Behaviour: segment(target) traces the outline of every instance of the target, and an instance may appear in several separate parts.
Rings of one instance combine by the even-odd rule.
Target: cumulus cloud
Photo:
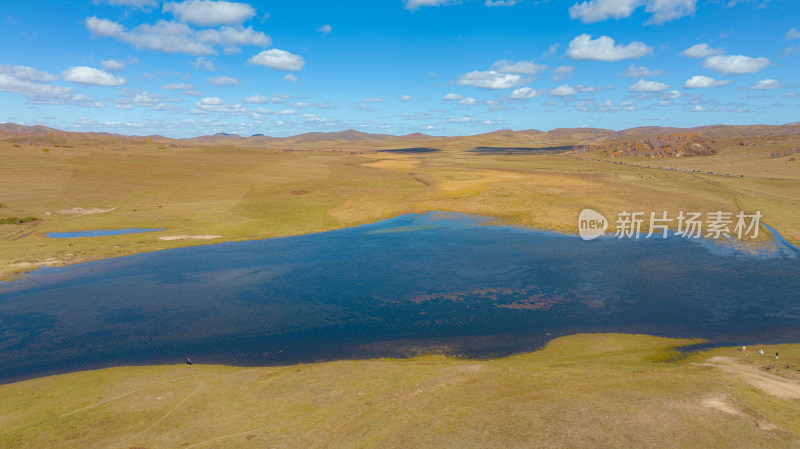
[[[266,47],[271,45],[271,39],[263,33],[254,30],[250,27],[234,26],[236,27],[225,26],[215,29],[208,29],[197,31],[183,23],[162,20],[152,24],[142,24],[130,30],[117,22],[92,16],[85,20],[85,26],[94,37],[107,37],[131,44],[138,49],[145,49],[170,53],[179,53],[195,55],[209,55],[217,53],[215,46],[224,46],[227,52],[235,51],[241,46],[255,46]]]
[[[509,73],[525,75],[536,75],[544,71],[548,68],[546,65],[538,65],[531,61],[520,61],[516,62],[507,60],[501,60],[494,63],[491,68],[492,70],[503,73]]]
[[[152,8],[158,5],[159,0],[96,0],[97,3],[104,3],[108,4],[112,6],[121,6],[132,7],[147,10]]]
[[[715,80],[712,78],[705,76],[693,76],[684,83],[684,88],[703,88],[716,87],[726,85],[732,82],[728,80]]]
[[[4,75],[22,81],[46,83],[52,81],[58,78],[57,76],[26,66],[20,66],[0,65],[0,75]]]
[[[75,93],[73,88],[46,84],[58,78],[57,76],[26,66],[0,65],[0,91],[15,93],[25,96],[30,104],[73,104],[91,107],[104,107],[103,103],[95,101],[89,96]]]
[[[124,61],[118,60],[105,60],[101,61],[101,65],[103,69],[109,72],[120,71],[124,69],[126,65],[134,63],[138,63],[138,59],[134,58],[130,58]]]
[[[554,69],[551,73],[551,78],[554,82],[558,82],[564,78],[571,76],[575,69],[575,66],[566,65],[562,65]]]
[[[593,23],[605,20],[611,18],[619,19],[629,17],[643,2],[640,0],[592,0],[574,4],[569,10],[570,17],[575,20],[579,19],[584,23]]]
[[[211,71],[215,70],[215,68],[212,61],[211,61],[206,58],[201,56],[196,58],[189,63],[197,69],[201,69]]]
[[[660,92],[668,89],[670,86],[666,84],[659,82],[652,81],[648,81],[641,79],[627,89],[631,92]]]
[[[165,85],[161,86],[161,89],[170,90],[190,90],[194,88],[194,86],[189,84],[183,83],[172,83]]]
[[[83,85],[108,86],[120,86],[126,83],[125,79],[121,77],[117,77],[105,71],[85,66],[68,67],[62,74],[63,79],[67,81]]]
[[[421,7],[428,6],[440,6],[449,4],[454,3],[454,0],[404,0],[405,3],[404,8],[413,11]]]
[[[748,89],[757,90],[769,90],[781,88],[783,87],[782,83],[774,79],[765,79],[759,81]]]
[[[652,48],[641,42],[633,42],[627,45],[615,44],[615,40],[607,36],[601,36],[593,41],[590,34],[583,34],[574,38],[570,43],[567,51],[566,56],[574,60],[584,60],[613,62],[625,59],[637,59],[646,55],[652,54]]]
[[[451,93],[449,93],[444,96],[444,100],[460,100],[464,98],[462,95]]]
[[[477,100],[471,97],[466,97],[464,98],[458,102],[459,105],[466,106],[477,104],[478,102]]]
[[[271,68],[275,70],[292,71],[302,70],[304,66],[305,62],[301,56],[293,54],[283,50],[275,49],[268,50],[265,50],[251,57],[248,61],[253,64],[259,65]]]
[[[645,11],[652,15],[649,23],[660,24],[695,14],[697,0],[590,0],[574,4],[569,10],[570,17],[583,23],[594,23],[609,19],[620,19],[630,17],[633,12],[641,6],[645,6]]]
[[[706,42],[701,44],[697,44],[690,47],[682,52],[681,51],[681,55],[688,58],[705,58],[710,56],[722,54],[724,51],[723,49],[719,49],[711,48]]]
[[[457,83],[460,85],[470,86],[492,90],[499,90],[517,87],[523,84],[530,82],[530,78],[525,78],[516,74],[502,73],[492,70],[488,71],[475,71],[459,76]]]
[[[237,86],[241,84],[240,80],[236,78],[224,76],[218,76],[220,77],[210,78],[206,79],[207,82],[214,86]]]
[[[753,58],[740,55],[720,55],[716,56],[712,56],[704,60],[701,64],[704,68],[728,75],[734,75],[750,73],[755,73],[770,65],[770,60],[764,57]]]
[[[270,97],[265,96],[261,95],[254,95],[242,99],[242,101],[246,103],[257,104],[271,103],[276,104],[282,103],[292,97],[289,95],[277,95]]]
[[[795,28],[794,27],[785,34],[785,38],[788,40],[796,39],[800,39],[800,32]]]
[[[512,6],[516,5],[516,4],[520,3],[521,0],[486,0],[484,4],[485,6],[489,7]]]
[[[255,15],[255,10],[248,4],[223,1],[199,0],[190,0],[179,3],[171,2],[164,4],[162,12],[171,12],[180,22],[191,23],[202,26],[231,25],[239,25]]]
[[[408,95],[404,95],[400,97],[399,96],[398,100],[404,102],[411,101],[412,99],[412,97]]]
[[[201,113],[216,112],[235,115],[240,115],[246,112],[246,110],[242,105],[233,103],[227,103],[219,97],[206,97],[195,103],[195,109],[194,113]]]
[[[663,74],[665,72],[662,70],[651,70],[644,66],[637,66],[632,64],[621,73],[620,76],[625,77],[637,78],[658,76]]]
[[[529,87],[523,87],[514,90],[510,95],[510,98],[519,100],[524,99],[530,99],[539,96],[542,92],[533,89]]]
[[[298,82],[298,78],[293,74],[286,74],[282,79],[285,81],[289,82],[294,83]]]
[[[558,96],[562,97],[567,96],[572,96],[578,94],[578,90],[571,86],[567,84],[563,84],[547,92],[553,96]]]
[[[327,35],[331,33],[332,31],[332,26],[328,24],[326,24],[316,29],[316,30],[324,35]]]

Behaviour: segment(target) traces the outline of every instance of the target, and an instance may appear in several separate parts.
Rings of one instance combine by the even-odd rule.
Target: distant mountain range
[[[167,138],[159,135],[143,136],[129,136],[107,133],[84,133],[65,131],[44,126],[28,126],[12,123],[0,123],[0,139],[5,139],[50,136],[65,136],[104,137],[116,139],[148,139],[152,141],[200,145],[274,146],[278,145],[291,147],[316,146],[342,147],[349,144],[358,146],[371,145],[378,147],[405,145],[437,144],[445,146],[469,145],[479,142],[484,145],[496,143],[504,145],[513,144],[535,145],[599,143],[620,138],[634,139],[663,134],[680,133],[691,133],[710,138],[746,138],[800,134],[800,121],[783,125],[718,125],[689,128],[661,127],[637,127],[619,131],[593,128],[558,128],[546,132],[533,129],[517,131],[511,130],[500,130],[488,133],[470,136],[440,137],[417,133],[400,136],[366,133],[351,129],[335,132],[311,132],[288,137],[274,137],[257,134],[250,136],[224,133],[181,139]]]

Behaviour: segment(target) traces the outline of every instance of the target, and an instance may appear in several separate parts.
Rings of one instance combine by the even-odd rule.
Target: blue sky
[[[473,134],[508,128],[519,130],[585,126],[618,129],[650,125],[687,127],[714,124],[779,124],[800,120],[800,10],[796,0],[496,0],[251,1],[67,0],[61,2],[29,0],[6,3],[0,16],[0,121],[47,125],[70,130],[183,137],[220,132],[285,136],[311,131],[357,130],[400,135],[415,132],[443,135]]]

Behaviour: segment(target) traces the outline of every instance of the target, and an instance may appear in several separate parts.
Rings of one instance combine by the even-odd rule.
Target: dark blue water
[[[161,228],[126,228],[128,229],[106,230],[78,231],[72,232],[56,232],[46,233],[45,235],[50,238],[76,238],[85,237],[108,236],[128,234],[144,233],[146,232],[161,231],[165,229]]]
[[[0,382],[54,373],[125,364],[179,363],[189,357],[199,363],[261,365],[382,356],[406,356],[433,351],[464,356],[494,357],[537,348],[556,336],[584,332],[622,332],[705,338],[713,342],[800,342],[800,263],[797,250],[780,243],[756,255],[706,241],[700,243],[678,239],[626,240],[603,238],[585,243],[579,237],[500,226],[485,226],[481,218],[444,214],[407,215],[375,224],[311,235],[190,247],[35,271],[26,279],[0,284]]]

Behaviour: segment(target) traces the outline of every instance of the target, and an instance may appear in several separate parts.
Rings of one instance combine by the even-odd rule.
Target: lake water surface
[[[677,238],[641,240],[598,239],[587,243],[575,236],[485,224],[487,219],[463,215],[435,213],[403,216],[378,223],[311,235],[189,247],[122,257],[59,268],[43,268],[20,280],[0,283],[0,382],[55,373],[126,364],[178,363],[189,357],[199,363],[262,365],[383,356],[405,356],[434,351],[463,356],[492,357],[532,350],[558,336],[582,332],[620,332],[707,338],[713,343],[800,342],[800,261],[797,249],[781,242],[756,255],[709,241],[688,241]]]

